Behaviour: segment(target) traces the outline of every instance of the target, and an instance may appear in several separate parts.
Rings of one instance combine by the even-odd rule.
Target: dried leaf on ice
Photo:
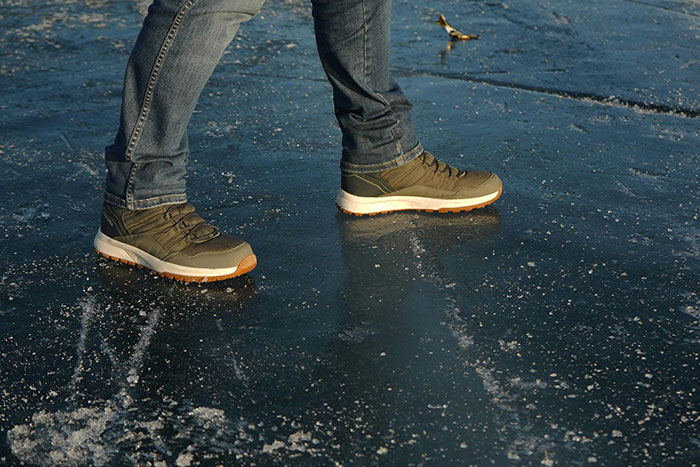
[[[480,35],[465,34],[461,33],[450,25],[447,21],[445,17],[441,14],[437,20],[436,24],[445,28],[451,38],[457,40],[465,40],[479,39]]]

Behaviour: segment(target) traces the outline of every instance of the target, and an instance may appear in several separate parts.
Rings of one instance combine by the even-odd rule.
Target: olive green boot
[[[104,202],[101,225],[94,240],[94,247],[97,252],[108,258],[129,264],[145,267],[164,277],[178,280],[202,282],[221,280],[241,275],[252,270],[256,265],[256,258],[248,243],[221,232],[215,227],[205,222],[195,211],[194,207],[188,203],[161,206],[143,210],[127,210]]]
[[[343,172],[341,178],[341,190],[336,199],[336,205],[341,211],[355,215],[376,214],[404,210],[415,210],[431,212],[454,212],[467,211],[485,206],[496,201],[502,192],[502,183],[498,176],[490,172],[466,171],[452,167],[438,160],[425,150],[421,155],[402,166],[375,173],[351,173]]]

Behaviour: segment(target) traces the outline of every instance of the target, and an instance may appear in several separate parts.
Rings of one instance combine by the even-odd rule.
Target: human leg
[[[261,8],[265,0],[155,0],[151,6],[128,62],[125,78],[119,130],[113,144],[106,148],[107,178],[105,200],[111,204],[127,209],[143,209],[166,204],[186,202],[185,172],[188,155],[187,126],[202,90],[224,51],[233,38],[241,23],[253,17]]]
[[[399,166],[418,156],[423,151],[415,135],[410,116],[412,106],[390,74],[389,61],[391,0],[312,0],[317,47],[322,64],[332,85],[335,111],[342,132],[343,142],[341,169],[357,173],[377,171]]]
[[[113,144],[106,148],[107,178],[101,225],[94,240],[94,248],[105,257],[130,264],[144,266],[166,277],[189,281],[212,281],[236,276],[254,269],[257,259],[247,243],[223,233],[203,220],[186,201],[185,168],[188,155],[187,126],[202,89],[241,23],[259,11],[265,0],[154,0],[128,63],[125,77],[120,127]]]
[[[493,173],[460,170],[437,160],[417,142],[410,116],[412,106],[390,74],[389,60],[391,0],[312,0],[317,44],[320,58],[333,89],[335,111],[343,136],[341,191],[336,200],[338,207],[345,212],[358,215],[407,210],[449,212],[464,211],[484,206],[495,201],[501,195],[502,187],[500,179]]]

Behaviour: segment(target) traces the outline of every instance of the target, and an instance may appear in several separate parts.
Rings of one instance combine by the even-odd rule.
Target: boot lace
[[[425,151],[418,157],[421,157],[424,164],[425,164],[432,168],[436,174],[438,173],[447,175],[449,177],[454,176],[459,178],[465,176],[467,172],[463,170],[449,165],[435,158],[433,155],[426,151]]]
[[[192,240],[196,242],[202,242],[218,236],[219,232],[217,228],[209,224],[195,212],[194,206],[188,203],[184,203],[171,206],[166,211],[174,223],[179,226],[182,231]]]

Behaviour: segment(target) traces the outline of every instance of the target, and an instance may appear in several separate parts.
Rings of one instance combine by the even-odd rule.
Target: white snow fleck
[[[185,452],[181,453],[177,458],[175,462],[175,464],[179,467],[187,467],[191,465],[193,458],[193,456],[191,452]]]
[[[299,431],[291,434],[288,438],[288,442],[293,443],[297,443],[303,441],[307,441],[311,439],[311,434],[302,430],[301,430]]]
[[[271,444],[265,444],[263,447],[262,452],[265,453],[269,454],[273,453],[277,450],[281,449],[285,446],[284,442],[280,440],[276,440]]]

